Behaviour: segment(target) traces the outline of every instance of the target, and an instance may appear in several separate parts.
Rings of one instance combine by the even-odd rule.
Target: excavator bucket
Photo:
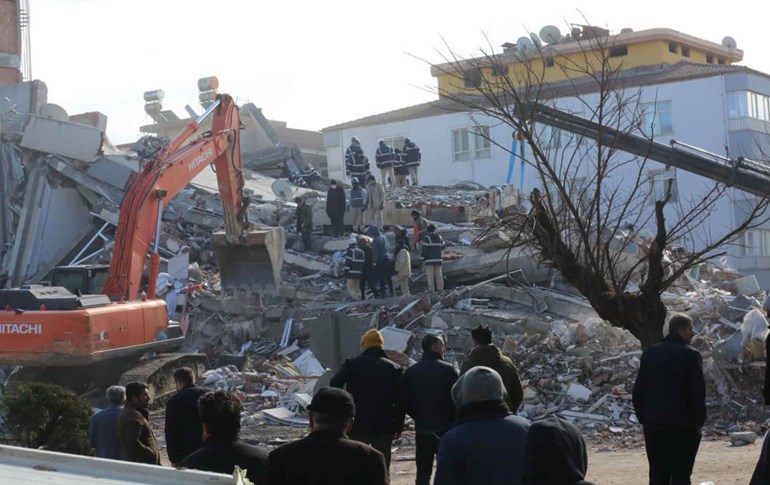
[[[228,243],[224,232],[214,232],[213,237],[213,243],[219,266],[222,290],[224,294],[236,295],[242,292],[257,294],[275,293],[280,285],[285,243],[285,234],[282,227],[247,231],[239,244]]]

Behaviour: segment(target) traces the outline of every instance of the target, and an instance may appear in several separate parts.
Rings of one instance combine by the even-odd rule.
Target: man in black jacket
[[[689,484],[701,436],[701,428],[706,420],[705,387],[700,353],[689,345],[694,335],[692,319],[684,314],[674,314],[669,321],[669,334],[663,341],[648,348],[642,356],[641,363],[633,391],[633,403],[638,420],[643,426],[649,469],[650,484]]]
[[[458,371],[450,364],[443,360],[445,345],[440,337],[428,334],[422,340],[423,357],[418,363],[407,369],[404,375],[404,382],[402,396],[402,407],[415,420],[416,442],[416,485],[430,484],[434,458],[438,448],[438,438],[435,433],[446,428],[454,421],[456,411],[451,395],[451,390],[458,378]]]
[[[337,184],[336,180],[330,180],[330,187],[327,193],[326,208],[326,213],[330,219],[332,232],[335,237],[339,237],[343,235],[344,229],[344,223],[343,221],[347,206],[346,196],[343,188]]]
[[[202,424],[198,408],[198,399],[207,392],[199,387],[195,387],[194,374],[191,368],[183,367],[174,371],[173,376],[178,393],[170,398],[166,406],[165,423],[165,435],[169,460],[174,464],[178,463],[188,455],[198,449],[203,441],[202,434]]]
[[[308,407],[311,433],[304,438],[280,447],[271,452],[269,456],[269,485],[306,485],[325,484],[356,485],[386,485],[388,481],[388,473],[382,453],[368,445],[348,439],[346,434],[352,428],[356,411],[353,397],[347,392],[340,389],[324,387],[318,390]]]
[[[389,467],[391,455],[391,446],[394,436],[402,431],[403,417],[397,406],[397,402],[404,370],[397,364],[388,359],[383,349],[384,340],[379,330],[369,330],[361,339],[362,354],[345,362],[340,370],[331,378],[330,385],[337,388],[345,388],[353,396],[356,407],[356,418],[350,433],[350,438],[371,445],[385,456],[387,466]]]
[[[268,453],[263,449],[243,443],[238,437],[240,431],[241,415],[241,402],[234,394],[219,390],[203,395],[199,400],[199,407],[205,439],[201,447],[179,463],[179,467],[232,475],[236,465],[243,469],[247,470],[247,478],[256,485],[263,485],[267,483],[267,467]]]

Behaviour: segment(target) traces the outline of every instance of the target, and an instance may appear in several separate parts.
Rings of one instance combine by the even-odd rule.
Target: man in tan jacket
[[[382,228],[383,226],[383,213],[385,197],[385,191],[383,185],[376,182],[375,176],[371,175],[368,177],[367,194],[368,198],[366,223],[369,225],[373,225]]]
[[[395,235],[396,245],[394,253],[394,278],[398,283],[401,290],[402,296],[410,296],[409,282],[409,278],[411,274],[411,267],[410,244],[405,229],[395,225],[393,230]]]

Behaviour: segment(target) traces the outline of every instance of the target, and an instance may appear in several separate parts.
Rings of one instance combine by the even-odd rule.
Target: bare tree
[[[645,349],[661,339],[667,312],[661,296],[694,267],[725,254],[722,248],[737,241],[746,230],[766,222],[767,198],[753,199],[743,220],[713,236],[708,223],[718,201],[733,194],[725,184],[710,181],[696,197],[680,197],[671,178],[653,179],[658,174],[646,156],[634,156],[621,151],[614,138],[605,139],[600,131],[607,127],[622,133],[643,135],[652,144],[655,132],[654,119],[641,102],[643,90],[629,81],[608,32],[588,26],[574,32],[570,40],[579,46],[579,54],[566,56],[537,43],[527,49],[508,49],[500,55],[489,45],[475,57],[460,57],[448,47],[442,64],[431,67],[449,81],[439,84],[438,95],[452,101],[458,111],[468,111],[474,121],[491,119],[510,128],[513,136],[529,148],[523,162],[534,169],[541,185],[530,194],[531,209],[506,214],[497,224],[515,232],[514,247],[532,251],[543,263],[553,267],[586,298],[601,317],[616,326],[629,330]],[[600,125],[599,137],[590,140],[574,134],[563,136],[557,130],[534,122],[533,101],[554,107],[558,98],[560,106]],[[511,146],[489,138],[489,133],[478,128],[475,134],[487,137],[497,146],[511,153]],[[564,81],[546,83],[546,72],[559,72]],[[462,88],[475,86],[472,95]]]

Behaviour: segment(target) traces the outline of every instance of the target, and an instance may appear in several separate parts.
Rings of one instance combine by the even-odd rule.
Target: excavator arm
[[[243,193],[244,181],[239,139],[240,121],[238,107],[229,95],[219,95],[215,103],[199,118],[190,122],[183,132],[162,149],[154,160],[146,164],[127,190],[121,206],[114,247],[114,251],[104,291],[111,299],[137,299],[147,254],[154,240],[154,249],[150,259],[149,298],[154,298],[160,257],[157,250],[163,209],[171,199],[201,172],[212,164],[216,171],[218,186],[222,201],[225,236],[228,244],[242,244],[249,225],[247,213],[248,201]],[[187,139],[198,131],[201,121],[212,115],[212,130],[186,145],[182,146]]]

